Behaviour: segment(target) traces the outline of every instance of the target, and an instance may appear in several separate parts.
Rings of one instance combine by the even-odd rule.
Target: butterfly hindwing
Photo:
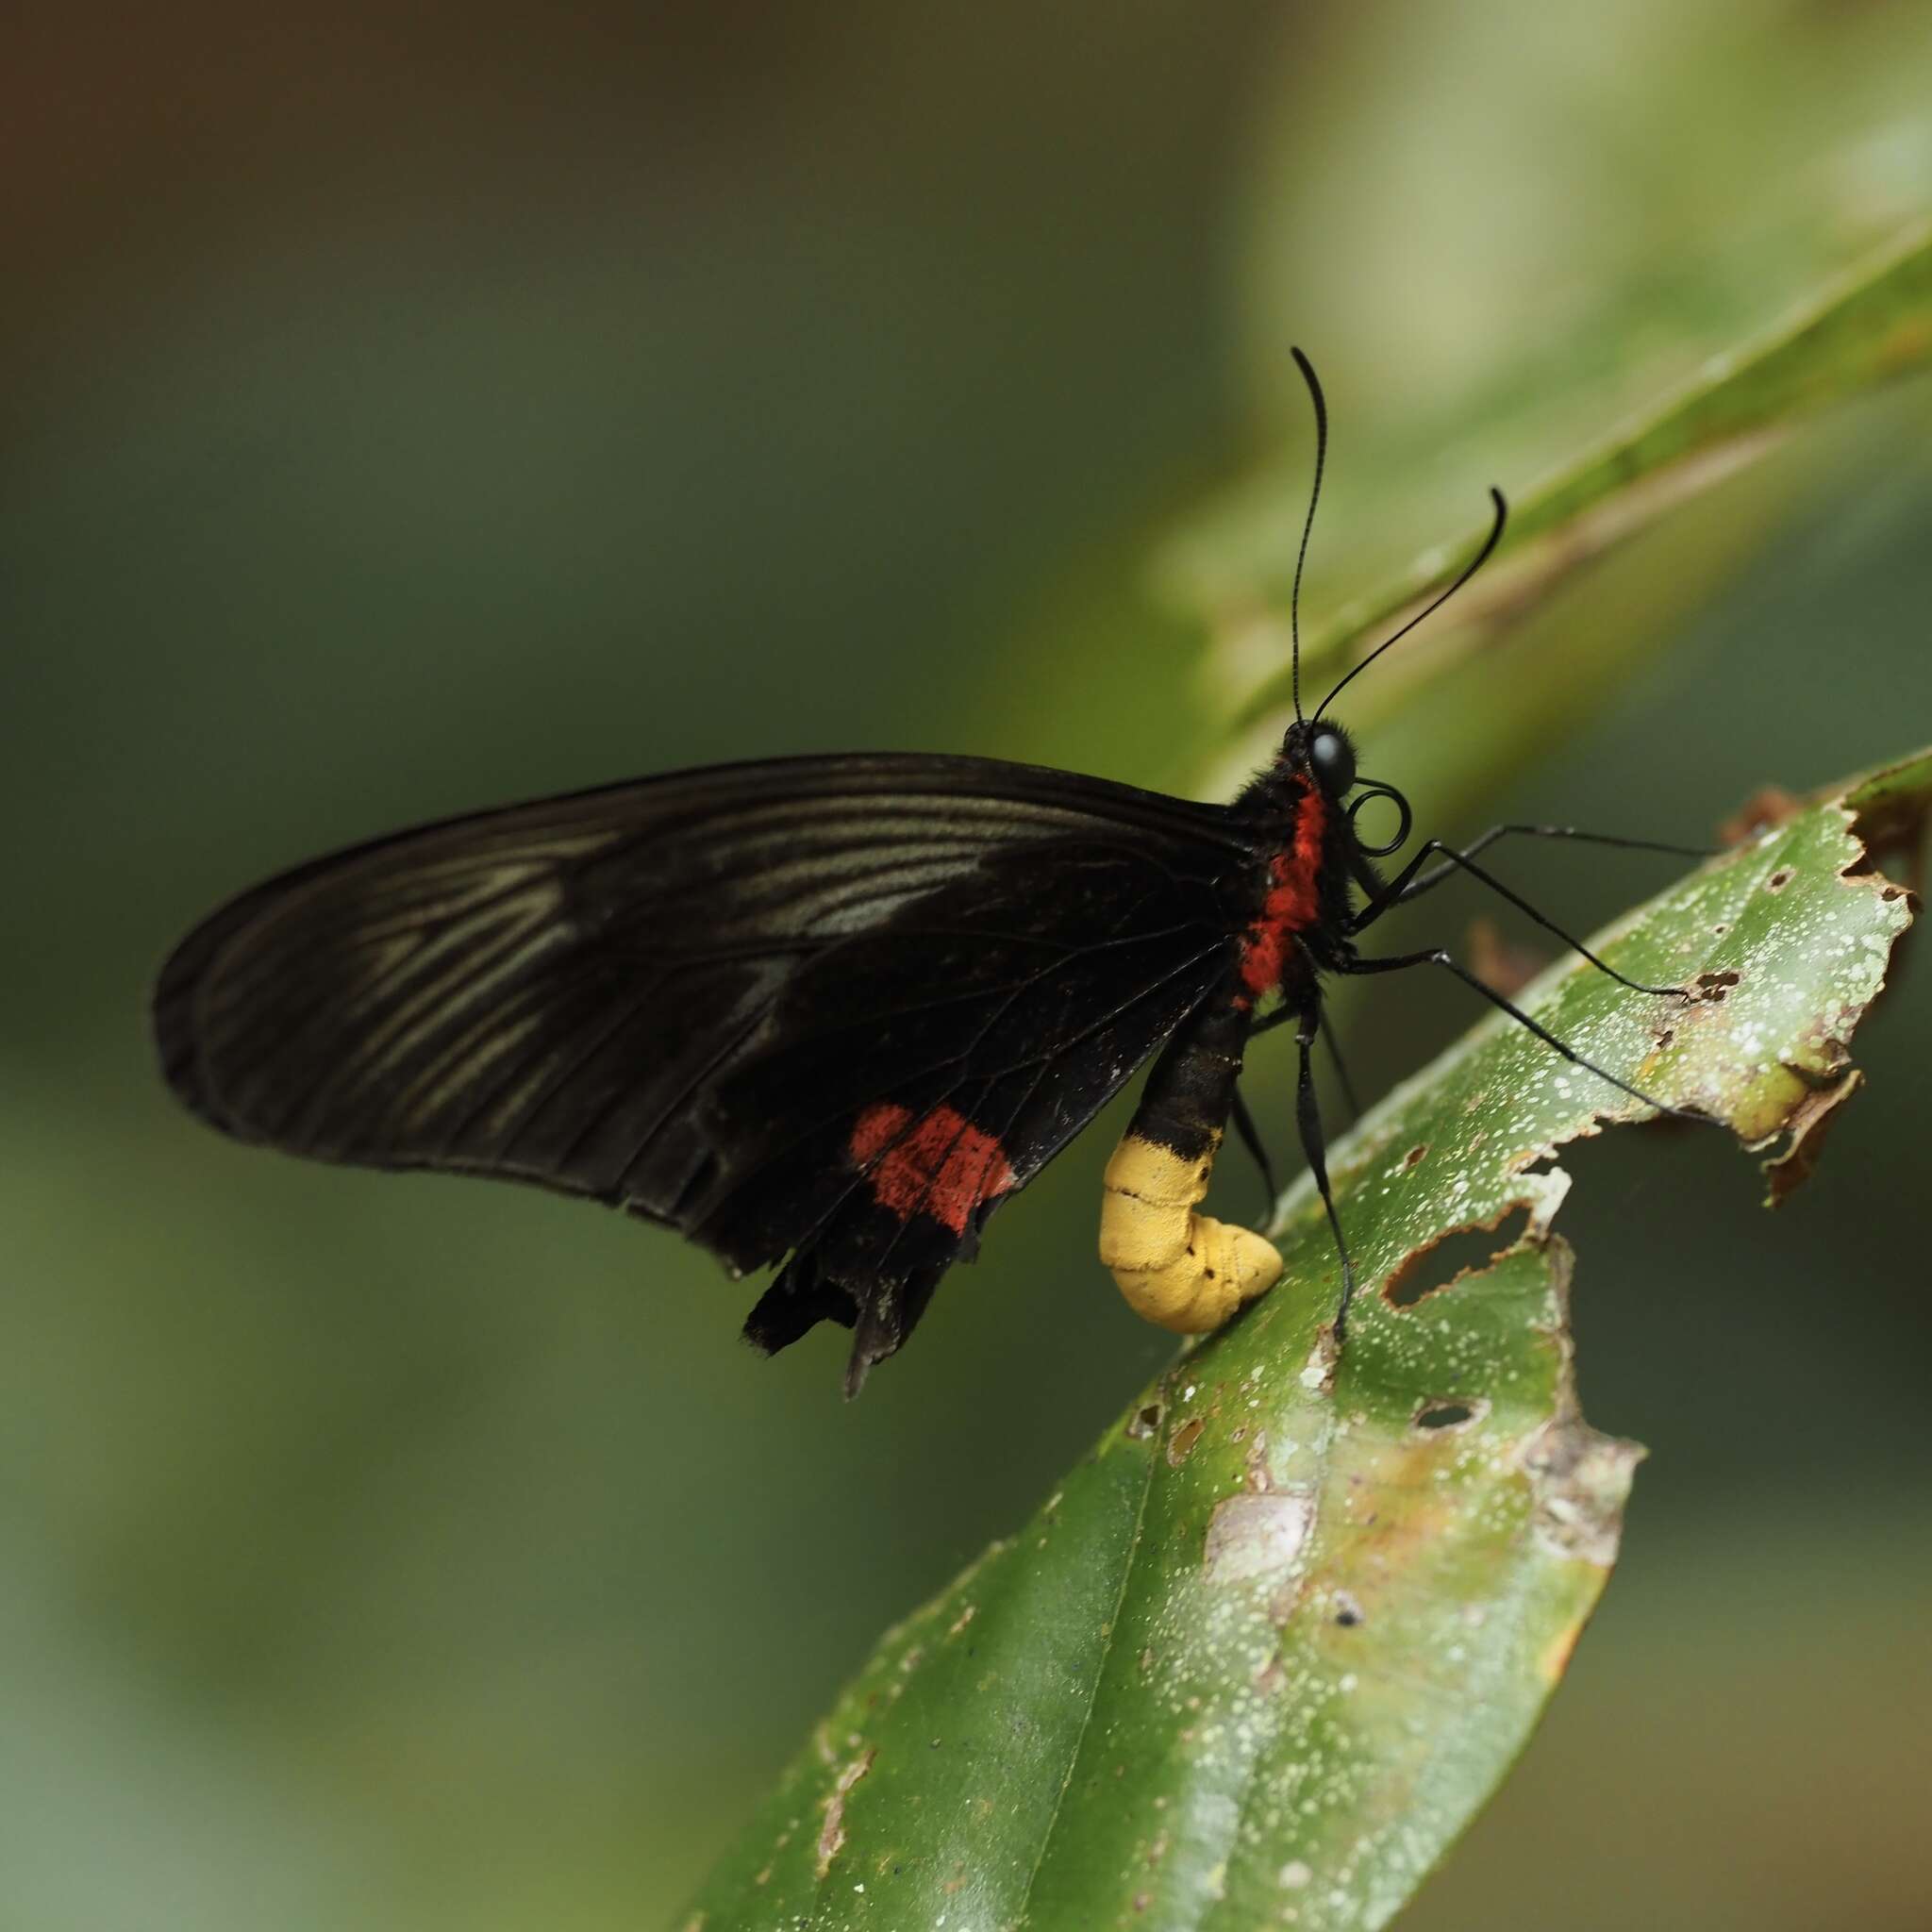
[[[805,969],[780,1001],[770,1041],[722,1082],[711,1102],[715,1142],[731,1150],[695,1231],[742,1267],[800,1252],[752,1318],[753,1339],[781,1346],[802,1319],[879,1317],[875,1353],[894,1347],[945,1266],[973,1253],[987,1214],[1038,1173],[1228,974],[1229,924],[1218,884],[1178,875],[1148,854],[1072,840],[990,854],[978,871]],[[896,1307],[874,1307],[855,1286],[905,1284]]]
[[[772,1347],[824,1316],[874,1325],[874,1343],[897,1342],[949,1261],[972,1251],[986,1212],[1037,1172],[1225,974],[1230,933],[1240,931],[1251,862],[1225,812],[1087,777],[970,758],[858,757],[789,759],[682,774],[429,825],[298,868],[232,902],[191,934],[165,966],[156,998],[157,1031],[169,1081],[192,1108],[231,1134],[329,1160],[497,1174],[595,1197],[682,1229],[742,1269],[794,1257],[750,1325]]]

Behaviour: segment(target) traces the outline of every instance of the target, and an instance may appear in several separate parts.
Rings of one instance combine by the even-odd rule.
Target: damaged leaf
[[[1525,1741],[1607,1577],[1638,1449],[1590,1429],[1576,1402],[1567,1315],[1571,1252],[1549,1227],[1569,1186],[1557,1149],[1647,1110],[1496,1017],[1374,1108],[1330,1159],[1361,1278],[1346,1351],[1332,1346],[1335,1257],[1310,1186],[1291,1188],[1276,1222],[1287,1271],[1276,1290],[1142,1391],[1033,1521],[886,1638],[712,1877],[687,1924],[695,1932],[771,1926],[1020,1928],[1371,1928],[1387,1923],[1493,1790]],[[1795,809],[1716,858],[1592,942],[1627,974],[1690,990],[1685,1002],[1641,997],[1573,959],[1550,969],[1523,996],[1529,1010],[1588,1055],[1774,1154],[1774,1190],[1807,1165],[1823,1122],[1854,1088],[1847,1045],[1910,918],[1909,895],[1874,870],[1860,832],[1903,848],[1932,806],[1932,754]]]

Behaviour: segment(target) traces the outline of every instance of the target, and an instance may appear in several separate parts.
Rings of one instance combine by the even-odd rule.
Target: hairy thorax
[[[1347,825],[1321,790],[1294,774],[1273,772],[1257,780],[1241,802],[1249,811],[1256,834],[1257,906],[1241,941],[1238,998],[1256,1006],[1276,992],[1291,995],[1309,985],[1316,969],[1331,965],[1348,951],[1346,871],[1341,855]]]

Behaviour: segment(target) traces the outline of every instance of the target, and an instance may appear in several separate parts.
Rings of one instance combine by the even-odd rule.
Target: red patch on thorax
[[[914,1123],[908,1108],[884,1102],[865,1108],[856,1122],[848,1143],[851,1159],[866,1174],[874,1200],[903,1221],[923,1212],[961,1236],[974,1210],[1010,1189],[1016,1177],[997,1138],[974,1126],[961,1113],[942,1104]]]
[[[1318,882],[1326,816],[1326,801],[1317,787],[1306,786],[1302,789],[1291,846],[1274,855],[1271,862],[1272,883],[1260,914],[1244,938],[1241,975],[1250,994],[1258,997],[1279,986],[1294,935],[1315,924],[1320,915]]]

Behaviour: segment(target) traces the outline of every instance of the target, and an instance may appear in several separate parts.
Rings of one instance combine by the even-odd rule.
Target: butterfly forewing
[[[757,1332],[774,1346],[824,1314],[849,1321],[890,1304],[894,1344],[949,1261],[972,1251],[986,1212],[1034,1174],[1224,976],[1250,902],[1253,854],[1225,811],[1063,773],[970,758],[859,756],[712,768],[447,822],[318,860],[244,894],[193,931],[165,967],[155,1003],[163,1066],[177,1093],[226,1132],[329,1160],[504,1174],[600,1198],[687,1231],[743,1269],[795,1256],[779,1293],[791,1303]]]

